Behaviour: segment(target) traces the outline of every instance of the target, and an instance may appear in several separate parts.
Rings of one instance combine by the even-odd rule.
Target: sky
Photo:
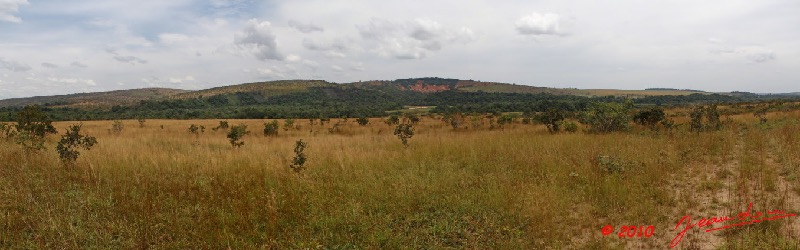
[[[199,89],[250,82],[287,79],[320,79],[339,83],[370,80],[387,80],[418,77],[439,77],[490,81],[559,88],[598,88],[639,89],[659,87],[713,91],[786,92],[800,92],[800,1],[792,0],[691,0],[526,1],[518,0],[499,1],[413,0],[396,1],[320,0],[263,1],[239,0],[126,0],[104,1],[72,0],[0,0],[0,99],[34,96],[155,87],[187,89]]]

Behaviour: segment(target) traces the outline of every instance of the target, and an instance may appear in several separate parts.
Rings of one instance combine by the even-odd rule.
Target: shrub
[[[294,150],[295,154],[295,156],[292,161],[292,162],[293,163],[288,166],[293,170],[298,173],[305,169],[304,165],[307,160],[307,158],[305,154],[304,155],[304,150],[307,146],[307,143],[302,141],[302,139],[297,141],[296,141]]]
[[[405,147],[409,147],[408,141],[414,134],[413,130],[413,126],[410,122],[408,123],[402,123],[397,125],[395,129],[394,134],[395,135],[400,139]]]
[[[390,115],[384,122],[388,125],[395,125],[399,124],[400,120],[398,116],[396,115]]]
[[[219,121],[219,125],[211,130],[216,131],[219,129],[227,130],[229,128],[229,124],[228,121]]]
[[[632,105],[629,101],[628,103],[594,103],[590,104],[586,111],[582,114],[580,122],[590,126],[590,132],[597,133],[606,133],[618,131],[627,131],[629,128],[629,117],[628,112]]]
[[[146,127],[145,126],[145,124],[146,120],[142,118],[140,118],[136,121],[138,121],[140,128]]]
[[[7,140],[13,137],[15,133],[12,126],[9,125],[4,123],[0,123],[0,136],[2,136]]]
[[[634,122],[641,125],[649,127],[651,129],[655,129],[657,124],[665,119],[665,114],[662,108],[651,108],[650,109],[644,110],[639,111],[633,118]]]
[[[366,117],[360,117],[356,119],[357,124],[359,124],[361,126],[365,126],[369,124],[369,119]]]
[[[763,124],[767,123],[766,113],[767,109],[765,108],[761,109],[760,109],[754,112],[754,116],[758,118],[759,118],[761,124]]]
[[[695,132],[699,132],[703,130],[703,124],[702,120],[704,112],[704,107],[702,106],[695,106],[691,112],[690,113],[690,120],[691,118],[690,126],[690,130]]]
[[[189,132],[197,136],[199,136],[200,133],[204,133],[205,129],[205,127],[201,125],[202,126],[194,125],[196,124],[191,124],[189,128],[188,127]]]
[[[278,134],[279,126],[278,121],[274,120],[273,121],[266,123],[264,123],[264,131],[263,129],[264,136],[277,136]]]
[[[247,125],[243,124],[238,124],[240,125],[233,126],[227,134],[227,136],[233,148],[238,148],[244,145],[244,142],[240,139],[251,132],[247,130]]]
[[[57,133],[51,122],[46,115],[37,105],[32,106],[25,106],[17,115],[17,124],[15,128],[17,136],[16,137],[16,143],[23,146],[27,150],[40,150],[44,148],[44,142],[47,134],[53,134]]]
[[[294,126],[294,120],[292,119],[286,119],[284,122],[284,128],[283,126],[284,131],[288,131],[290,129]]]
[[[111,132],[113,132],[115,134],[119,134],[123,131],[124,127],[123,123],[121,121],[117,120],[113,122]]]
[[[536,117],[536,120],[545,125],[550,133],[556,133],[560,131],[560,125],[565,118],[564,112],[558,109],[551,108],[544,112],[540,114]]]
[[[565,121],[564,126],[565,131],[572,133],[574,133],[578,131],[578,127],[576,123],[574,122],[566,122]]]
[[[77,149],[90,150],[97,142],[96,138],[91,136],[83,135],[80,132],[82,125],[71,125],[61,138],[56,147],[56,149],[63,164],[68,165],[74,164],[80,154],[79,150]]]

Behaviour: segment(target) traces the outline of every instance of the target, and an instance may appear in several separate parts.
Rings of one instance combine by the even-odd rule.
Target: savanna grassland
[[[45,151],[27,152],[12,141],[0,139],[0,248],[15,249],[434,249],[456,248],[479,249],[666,249],[678,232],[674,227],[681,217],[737,216],[752,202],[754,211],[780,210],[800,214],[800,111],[769,112],[763,125],[752,113],[724,116],[720,131],[689,132],[686,115],[671,117],[682,126],[654,131],[636,124],[629,132],[590,134],[582,126],[578,132],[551,134],[543,125],[511,124],[503,128],[453,129],[441,120],[423,116],[406,148],[394,134],[394,128],[373,117],[368,126],[359,126],[352,118],[335,133],[328,131],[338,118],[325,125],[309,125],[308,120],[294,120],[297,127],[284,130],[283,120],[277,136],[262,136],[264,120],[228,120],[231,125],[246,124],[251,133],[243,138],[244,146],[233,149],[222,130],[213,131],[219,120],[147,120],[142,128],[136,120],[124,120],[121,133],[111,131],[112,121],[83,121],[83,133],[97,137],[98,144],[89,151],[83,151],[74,166],[63,166],[54,150],[57,135],[49,135]],[[791,217],[718,231],[691,230],[675,249],[800,249],[800,217]],[[655,225],[655,234],[649,238],[619,238],[621,225]],[[308,143],[306,169],[296,174],[290,167],[297,139]],[[198,136],[187,131],[191,124],[204,125],[206,130]],[[614,225],[614,234],[603,236],[600,229],[606,225]],[[75,122],[56,122],[59,133]],[[668,110],[669,114],[686,113],[681,110]]]

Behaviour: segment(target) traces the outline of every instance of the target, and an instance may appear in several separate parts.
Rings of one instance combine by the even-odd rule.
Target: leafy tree
[[[395,125],[399,124],[400,120],[398,116],[396,115],[390,115],[385,121],[386,124],[389,125]]]
[[[80,154],[79,150],[77,149],[90,150],[97,142],[96,138],[91,136],[83,135],[80,132],[82,125],[71,125],[61,138],[56,147],[56,149],[63,164],[68,165],[74,164]]]
[[[754,112],[754,116],[758,118],[759,118],[761,124],[765,124],[768,121],[766,117],[767,109],[768,108],[763,108]]]
[[[413,125],[409,122],[405,122],[403,123],[397,124],[394,133],[402,142],[406,149],[409,145],[407,140],[414,136]]]
[[[628,112],[633,104],[629,102],[630,103],[592,103],[582,115],[581,118],[581,122],[590,126],[590,132],[597,133],[606,133],[618,131],[625,131],[629,129],[629,123],[630,119]]]
[[[691,118],[690,126],[690,130],[695,132],[699,132],[703,130],[703,123],[702,121],[705,110],[703,106],[699,105],[694,107],[690,113],[690,120]]]
[[[40,150],[44,148],[45,137],[49,134],[53,134],[58,133],[52,123],[46,115],[40,108],[38,105],[24,107],[17,115],[17,124],[15,128],[17,132],[16,143],[22,145],[28,150]]]
[[[243,137],[251,132],[247,130],[247,125],[243,124],[238,124],[240,125],[233,126],[227,134],[227,136],[233,148],[238,148],[244,145],[244,141],[241,141],[242,137]]]
[[[565,113],[561,110],[552,108],[536,116],[536,120],[541,123],[545,125],[550,133],[557,133],[560,131],[562,122],[565,118]]]
[[[642,110],[637,113],[633,118],[634,122],[641,125],[646,126],[654,130],[657,124],[665,119],[665,114],[663,109],[659,108],[649,108],[651,109]]]
[[[276,136],[278,135],[279,125],[277,120],[272,120],[271,122],[265,123],[264,124],[264,131],[263,129],[264,136]]]
[[[294,120],[292,119],[286,119],[284,122],[284,128],[283,126],[284,131],[288,131],[290,129],[294,126]]]
[[[361,126],[365,126],[369,124],[369,119],[366,117],[363,116],[358,118],[357,117],[356,122]]]
[[[288,166],[293,170],[298,173],[305,169],[304,165],[307,160],[307,158],[303,150],[307,147],[307,143],[302,141],[302,139],[297,141],[296,141],[294,150],[295,154],[295,156],[292,161],[292,164]]]
[[[55,134],[57,132],[51,121],[38,105],[25,106],[17,115],[17,120],[16,130],[21,133],[27,133],[34,137],[43,138],[48,134]]]
[[[722,124],[720,120],[720,113],[718,112],[717,105],[715,104],[710,104],[705,113],[707,121],[707,129],[710,130],[720,130],[722,126]]]
[[[219,125],[211,130],[216,131],[220,129],[227,130],[229,127],[229,125],[228,121],[219,121]]]

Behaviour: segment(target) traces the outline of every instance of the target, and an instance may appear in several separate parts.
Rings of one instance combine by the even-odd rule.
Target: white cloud
[[[119,61],[119,62],[130,63],[133,65],[134,65],[137,63],[141,64],[145,64],[149,62],[148,61],[134,56],[114,56],[113,59]]]
[[[70,66],[80,68],[86,68],[89,66],[85,64],[80,62],[75,61],[70,64]]]
[[[537,13],[533,13],[519,19],[516,23],[516,29],[519,34],[526,35],[532,35],[536,36],[541,35],[565,35],[565,32],[562,30],[561,25],[562,21],[560,15],[552,13],[547,13],[541,14]]]
[[[0,21],[15,23],[21,23],[22,19],[14,15],[19,11],[19,7],[23,5],[27,5],[29,4],[27,0],[0,0]]]
[[[42,67],[49,68],[58,68],[58,65],[51,63],[50,63],[45,62],[41,64]]]
[[[417,19],[401,23],[395,23],[387,20],[372,18],[367,25],[361,25],[357,26],[359,33],[363,39],[377,42],[377,47],[375,51],[382,55],[392,57],[399,59],[421,59],[427,57],[430,53],[441,50],[445,46],[455,43],[468,43],[474,40],[474,34],[469,28],[463,27],[459,29],[448,29],[442,26],[439,22],[428,19]]]
[[[91,79],[77,78],[66,78],[50,77],[45,78],[50,82],[59,83],[75,84],[78,83],[83,84],[89,86],[95,86],[97,85],[95,81]]]
[[[195,81],[195,78],[192,76],[186,76],[184,77],[170,77],[168,80],[168,82],[173,83],[181,83]]]
[[[13,61],[8,61],[1,57],[0,58],[0,69],[4,69],[9,70],[15,72],[22,72],[31,70],[31,67],[25,64],[19,62]]]
[[[289,27],[293,28],[303,33],[323,32],[324,30],[325,29],[321,27],[312,23],[305,24],[294,20],[289,20],[288,23]]]
[[[752,63],[762,63],[770,61],[777,59],[776,54],[772,49],[762,46],[741,46],[737,47],[725,46],[724,45],[717,48],[711,49],[709,52],[717,55],[736,58],[739,60],[745,60]]]
[[[238,46],[238,48],[249,51],[251,53],[257,58],[262,61],[271,60],[276,60],[281,61],[285,59],[283,55],[278,50],[277,36],[272,31],[271,23],[266,21],[260,22],[255,19],[250,19],[247,23],[243,31],[235,35],[234,40],[234,44]]]

